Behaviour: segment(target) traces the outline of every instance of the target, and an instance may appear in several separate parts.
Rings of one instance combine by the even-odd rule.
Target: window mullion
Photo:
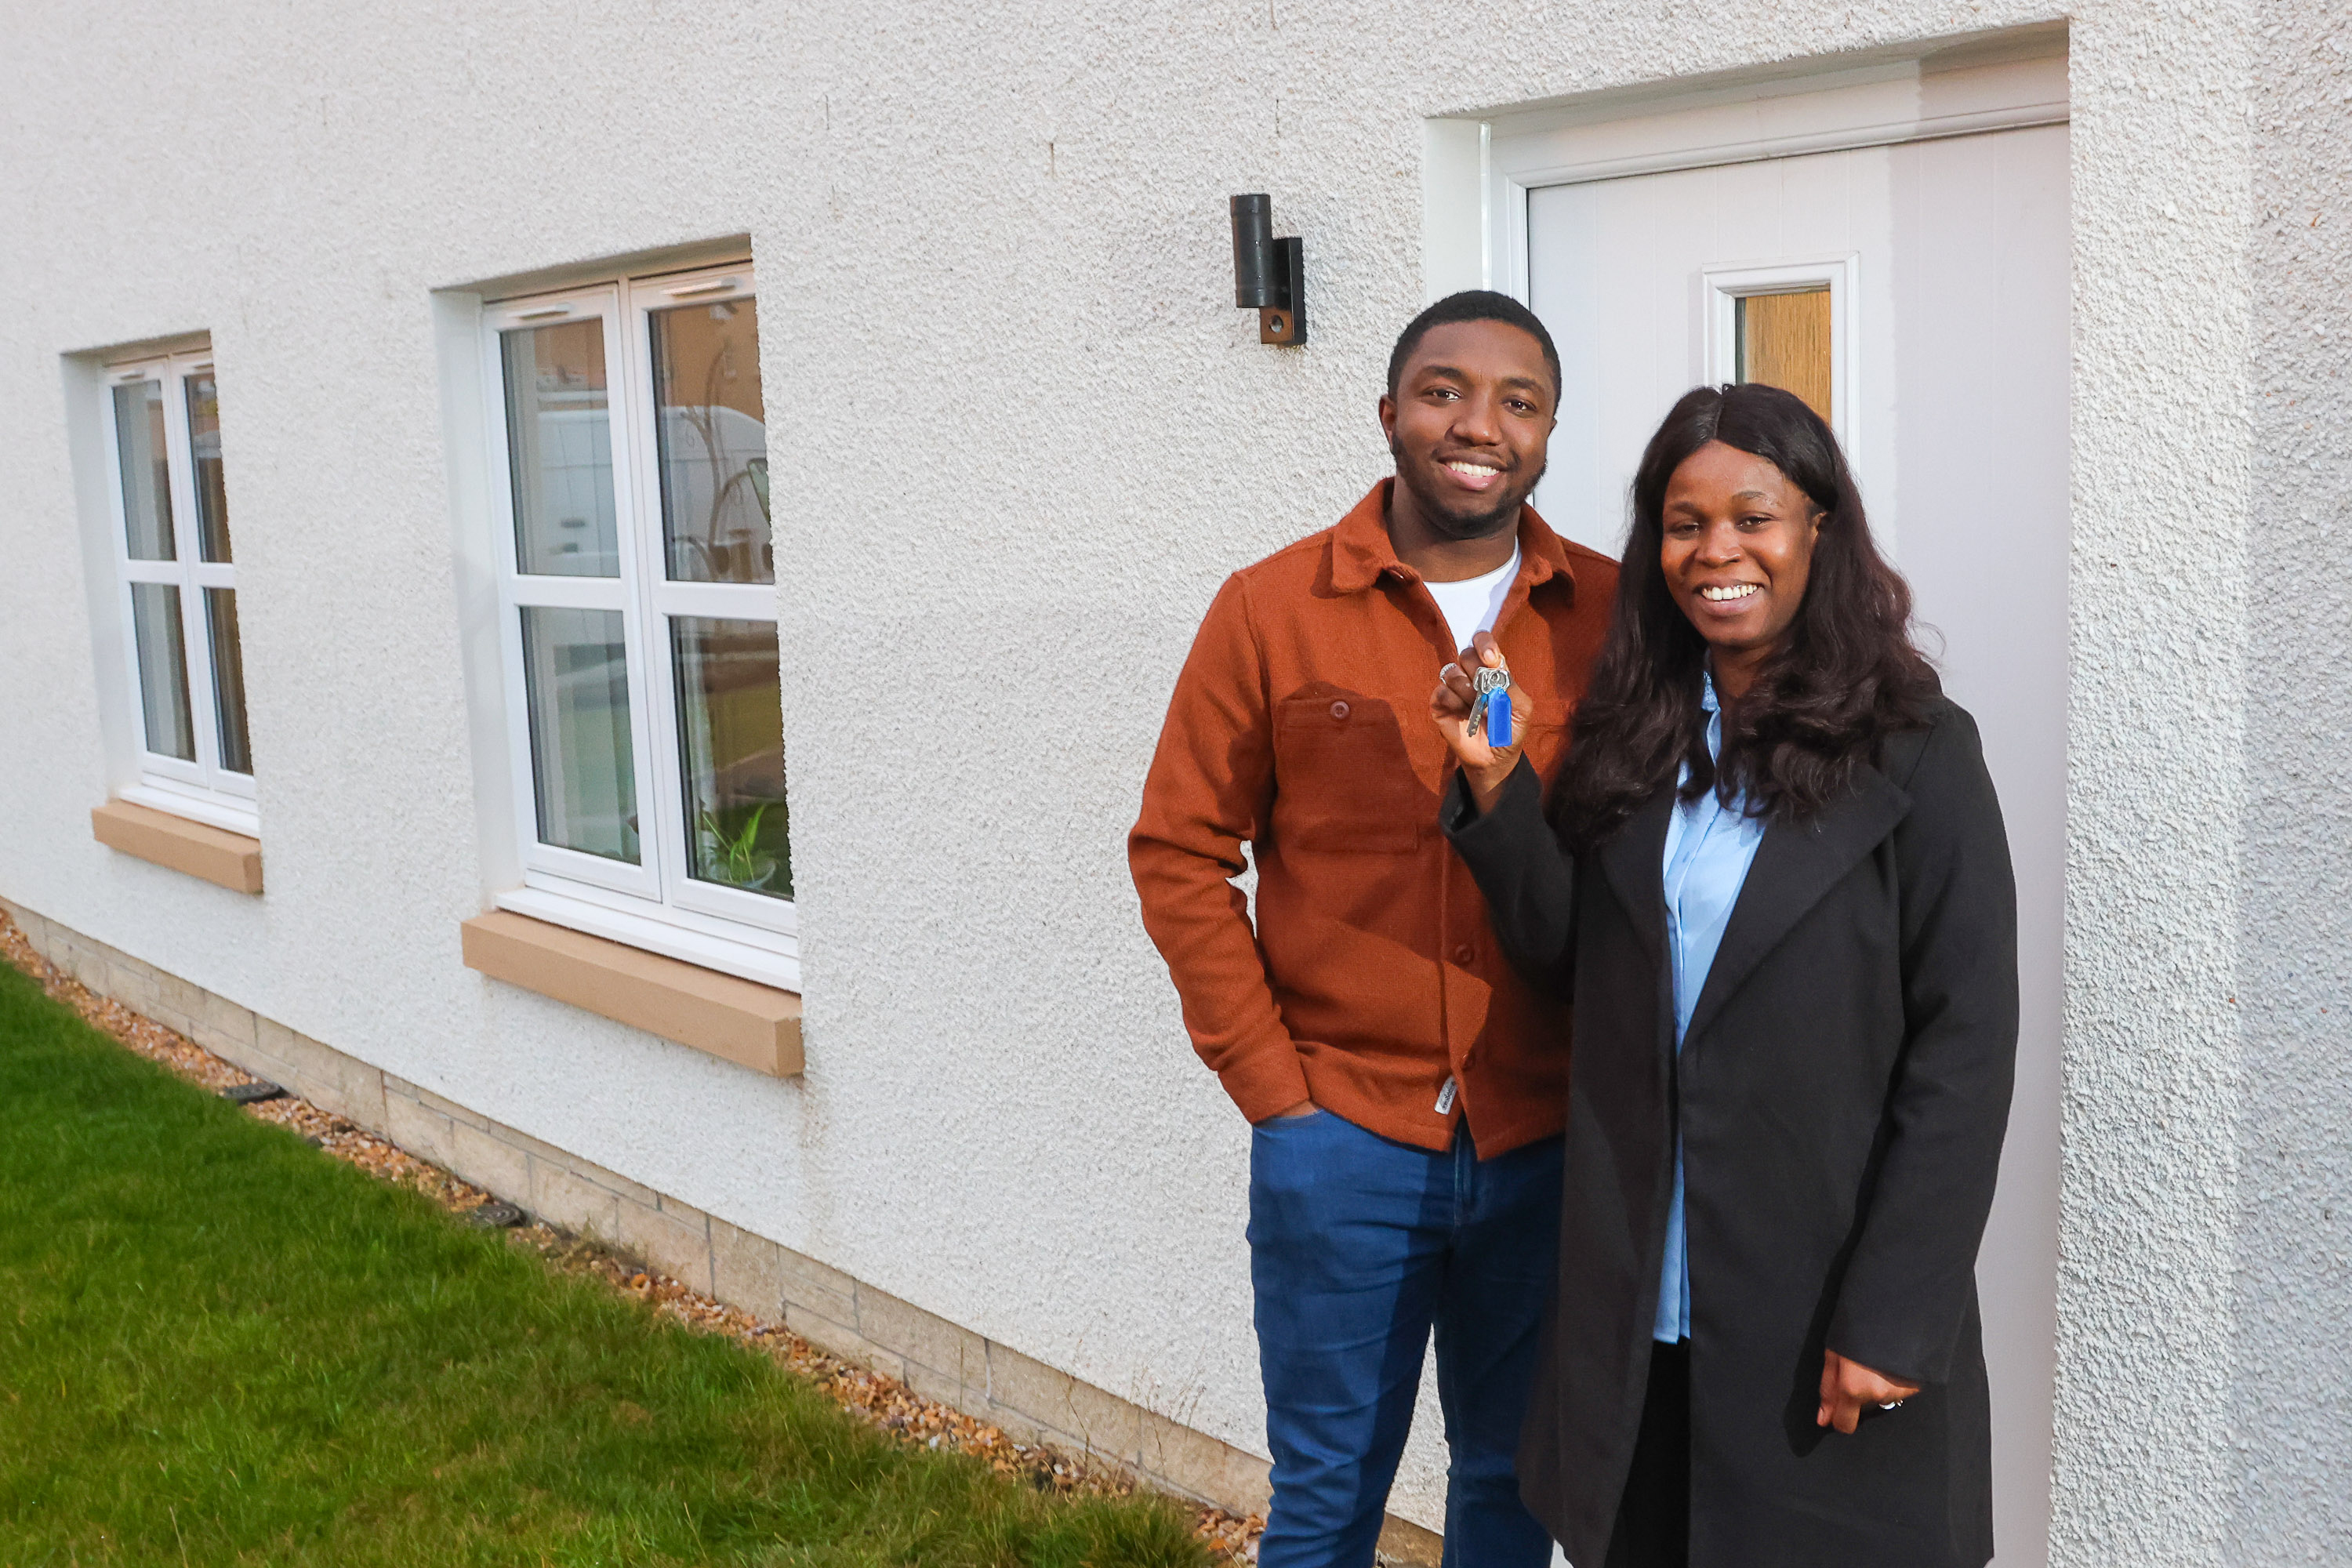
[[[648,736],[647,769],[653,801],[652,833],[641,833],[641,839],[657,837],[662,901],[673,907],[690,866],[683,819],[683,792],[679,777],[670,628],[658,600],[667,572],[659,487],[658,457],[648,321],[637,288],[625,284],[619,289],[626,368],[621,379],[627,400],[627,438],[632,459],[630,501],[635,531],[628,559],[641,628],[640,643],[645,654],[643,703]]]
[[[637,572],[644,522],[635,500],[639,469],[635,436],[634,381],[629,373],[626,291],[617,284],[607,290],[604,319],[608,388],[607,408],[615,514],[618,608],[622,616],[626,653],[634,779],[638,810],[637,840],[639,865],[657,899],[667,889],[666,851],[655,750],[658,744],[649,704],[653,652]]]
[[[217,787],[220,779],[219,716],[210,645],[209,609],[195,571],[201,553],[201,527],[197,518],[193,458],[193,437],[186,410],[185,363],[176,359],[168,363],[163,373],[167,480],[173,515],[174,553],[181,600],[181,620],[196,765],[207,788]]]

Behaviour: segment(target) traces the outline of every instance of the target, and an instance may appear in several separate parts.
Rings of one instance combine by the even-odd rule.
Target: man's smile
[[[1466,487],[1474,490],[1482,491],[1491,488],[1499,481],[1504,471],[1502,468],[1486,459],[1479,458],[1455,458],[1445,460],[1440,465]]]

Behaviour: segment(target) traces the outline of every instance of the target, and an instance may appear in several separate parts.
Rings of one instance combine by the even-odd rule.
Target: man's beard
[[[1490,537],[1515,525],[1518,513],[1548,469],[1548,461],[1525,489],[1486,512],[1465,517],[1448,512],[1412,482],[1399,443],[1392,436],[1390,443],[1398,479],[1408,486],[1421,501],[1423,516],[1433,531],[1453,541],[1461,542]]]

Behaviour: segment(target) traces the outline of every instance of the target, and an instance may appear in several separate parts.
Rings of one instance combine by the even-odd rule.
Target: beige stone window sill
[[[461,928],[464,963],[479,973],[779,1078],[799,1074],[803,1068],[800,995],[512,912],[496,911],[467,920]]]
[[[257,839],[122,800],[111,800],[90,813],[95,839],[118,851],[204,879],[235,891],[258,895],[263,889],[261,847]]]

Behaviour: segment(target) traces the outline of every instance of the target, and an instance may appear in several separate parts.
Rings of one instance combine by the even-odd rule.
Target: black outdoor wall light
[[[1307,342],[1303,274],[1303,243],[1298,237],[1274,238],[1269,196],[1264,194],[1234,195],[1230,200],[1234,257],[1236,307],[1259,310],[1261,343],[1297,345]]]

